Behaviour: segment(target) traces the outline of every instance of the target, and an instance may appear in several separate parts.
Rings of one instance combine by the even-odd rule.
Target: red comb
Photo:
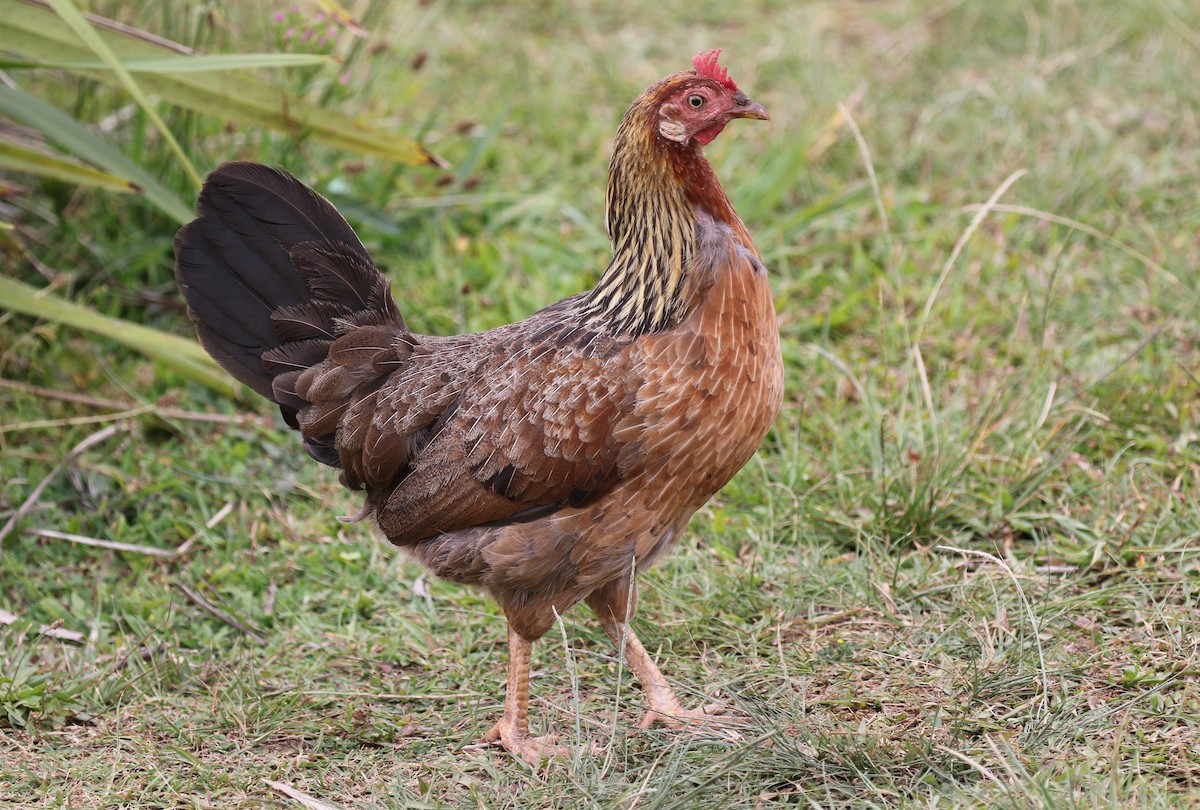
[[[720,84],[731,92],[737,92],[738,88],[735,82],[729,78],[727,68],[718,65],[718,58],[721,53],[721,49],[714,49],[706,53],[702,52],[696,54],[691,61],[696,74],[712,80]]]

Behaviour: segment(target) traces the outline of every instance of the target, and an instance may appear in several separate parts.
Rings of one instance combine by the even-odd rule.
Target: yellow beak
[[[730,109],[729,114],[731,118],[744,118],[760,120],[770,120],[768,113],[762,105],[747,99],[745,103],[734,107]]]

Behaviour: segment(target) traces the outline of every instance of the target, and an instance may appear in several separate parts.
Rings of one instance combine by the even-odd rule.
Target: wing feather
[[[413,462],[411,472],[396,486],[379,512],[380,526],[394,543],[406,544],[464,528],[514,519],[532,509],[580,504],[610,488],[618,478],[624,444],[615,437],[622,422],[632,417],[637,386],[628,364],[566,340],[561,346],[555,339],[560,332],[512,334],[514,339],[495,342],[477,363],[456,400],[457,407]]]

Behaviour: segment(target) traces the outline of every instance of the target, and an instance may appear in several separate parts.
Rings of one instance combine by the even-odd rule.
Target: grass
[[[766,806],[1185,807],[1200,799],[1200,747],[1197,387],[1200,139],[1200,13],[1184,0],[1077,4],[1037,1],[718,4],[669,0],[651,4],[374,4],[360,11],[373,43],[343,86],[332,71],[289,74],[319,99],[420,139],[454,168],[405,169],[179,114],[168,120],[200,167],[239,157],[287,164],[338,202],[390,275],[409,325],[430,332],[482,329],[519,317],[595,281],[607,255],[601,213],[606,149],[623,108],[646,85],[705,47],[722,46],[733,77],[772,112],[773,124],[733,126],[708,152],[773,271],[788,375],[787,406],[758,457],[692,521],[690,535],[644,579],[637,628],[673,683],[696,703],[716,698],[745,721],[739,744],[663,731],[633,733],[642,696],[585,610],[574,611],[535,648],[534,723],[604,750],[534,770],[496,750],[470,746],[497,716],[503,696],[504,624],[494,605],[474,592],[431,580],[364,527],[334,520],[358,508],[262,403],[233,403],[119,348],[54,325],[0,314],[0,446],[0,523],[65,459],[0,550],[0,608],[17,616],[0,637],[0,800],[19,807],[299,807],[267,779],[341,807],[761,807]],[[6,253],[4,273],[31,282],[50,272],[67,295],[102,312],[189,335],[170,276],[171,225],[145,206],[44,184],[9,205],[26,253]],[[102,10],[213,49],[263,50],[276,44],[266,4],[218,18],[216,29],[128,4]],[[182,191],[187,183],[141,119],[114,131],[123,149]],[[44,79],[40,94],[100,118],[121,105],[114,91]],[[35,536],[39,528],[185,553],[171,559]],[[44,390],[123,402],[134,416],[50,395]],[[72,457],[70,450],[108,424],[117,428]],[[202,599],[238,621],[241,630],[202,608]],[[42,634],[58,622],[77,642]]]

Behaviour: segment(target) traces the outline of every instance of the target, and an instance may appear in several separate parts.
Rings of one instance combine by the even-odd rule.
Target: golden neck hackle
[[[699,145],[670,142],[657,134],[657,95],[649,91],[625,115],[615,140],[606,197],[606,225],[614,250],[613,260],[588,298],[587,307],[592,319],[614,333],[645,334],[673,327],[685,316],[684,281],[696,241],[697,209],[745,232]]]

